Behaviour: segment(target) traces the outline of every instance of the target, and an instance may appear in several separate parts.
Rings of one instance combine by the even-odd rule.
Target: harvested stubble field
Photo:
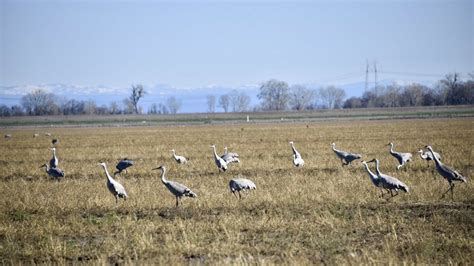
[[[137,262],[142,263],[264,263],[330,263],[416,263],[469,264],[474,261],[474,194],[471,180],[474,121],[471,117],[458,119],[298,123],[114,128],[59,128],[47,129],[60,141],[57,152],[61,167],[67,174],[62,182],[51,181],[39,166],[51,159],[51,136],[32,137],[35,132],[43,133],[44,129],[10,129],[13,138],[0,141],[0,257],[2,263],[61,262],[85,261],[103,263]],[[380,191],[373,186],[359,160],[344,168],[331,149],[330,142],[335,142],[338,148],[363,154],[365,159],[381,159],[381,171],[403,180],[412,190],[388,201],[379,197]],[[415,155],[416,151],[428,144],[441,153],[444,162],[463,173],[468,179],[468,183],[456,184],[454,198],[439,199],[449,185],[436,171],[433,163],[428,164]],[[124,157],[133,158],[136,164],[118,179],[127,189],[130,198],[117,204],[106,187],[106,178],[98,162],[105,161],[112,172],[118,160]],[[197,199],[185,199],[180,207],[174,208],[174,198],[161,183],[158,171],[150,171],[159,165],[167,165],[169,179],[188,185],[198,195]],[[213,160],[210,146],[213,142],[221,152],[225,146],[240,154],[242,164],[230,166],[229,172],[219,174]],[[228,190],[228,181],[237,175],[254,180],[258,188],[238,201]],[[388,141],[394,141],[396,150],[414,153],[415,158],[402,170],[396,171],[396,161],[388,152]],[[293,141],[307,163],[302,169],[293,168],[289,140]],[[171,148],[191,159],[187,165],[177,165],[171,157]]]

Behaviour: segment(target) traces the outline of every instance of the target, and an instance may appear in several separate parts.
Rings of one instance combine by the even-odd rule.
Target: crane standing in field
[[[127,172],[126,168],[133,166],[134,164],[133,160],[127,159],[129,158],[124,158],[123,160],[119,161],[119,162],[116,166],[117,171],[115,172],[114,173],[114,178],[117,174],[121,174],[121,172],[125,170]]]
[[[156,168],[151,169],[154,170],[161,170],[161,180],[162,182],[166,187],[176,198],[176,208],[179,204],[179,202],[182,196],[190,197],[194,198],[198,196],[187,187],[177,182],[166,180],[165,175],[166,170],[165,166],[160,166]]]
[[[289,142],[289,143],[291,146],[293,153],[293,164],[297,167],[302,167],[304,165],[304,161],[301,156],[299,152],[298,152],[294,146],[294,142],[292,141]]]
[[[433,154],[436,158],[441,161],[441,157],[439,153],[435,152],[434,151],[432,156],[431,152],[429,151],[424,151],[421,149],[417,152],[420,154],[420,158],[426,161],[427,161],[429,167],[429,161],[435,160],[433,159]]]
[[[55,168],[49,167],[46,163],[39,167],[41,168],[45,167],[46,171],[47,174],[51,177],[57,181],[61,181],[61,180],[65,175],[63,171],[63,170],[53,167]]]
[[[49,163],[50,168],[57,168],[58,166],[59,161],[56,155],[56,148],[52,147],[54,148],[51,148],[53,155],[53,156]]]
[[[353,160],[360,159],[362,156],[360,154],[356,154],[338,150],[335,147],[335,143],[332,143],[331,145],[333,150],[337,156],[341,161],[343,166],[346,165],[350,165]]]
[[[210,146],[213,148],[213,152],[215,163],[219,170],[220,173],[221,169],[224,173],[228,168],[226,161],[219,156],[217,155],[216,150],[216,146],[214,144]]]
[[[445,165],[435,156],[435,153],[430,145],[425,147],[426,148],[431,152],[435,162],[436,168],[440,175],[441,175],[448,181],[449,185],[449,189],[445,192],[443,193],[441,198],[442,198],[446,195],[445,194],[451,191],[451,198],[453,199],[454,180],[455,181],[466,182],[466,178],[463,176],[457,171]]]
[[[228,148],[226,146],[224,149],[224,154],[221,156],[220,156],[227,164],[234,163],[240,163],[239,156],[237,153],[233,152],[228,152]]]
[[[105,172],[107,179],[107,187],[108,189],[116,199],[116,205],[118,202],[118,198],[123,198],[125,201],[128,197],[128,196],[123,186],[111,177],[104,162],[98,164],[101,165],[105,171]]]
[[[411,161],[412,155],[411,153],[405,153],[397,152],[393,150],[394,144],[391,142],[386,145],[389,146],[390,146],[390,154],[398,160],[399,164],[397,167],[397,171],[398,170],[402,167],[408,162]]]
[[[398,195],[398,190],[401,190],[405,192],[408,192],[409,190],[408,186],[406,184],[394,177],[381,173],[379,167],[379,161],[378,159],[374,159],[368,162],[374,162],[375,160],[376,166],[376,170],[378,178],[380,179],[381,185],[383,188],[390,192],[392,198]],[[393,191],[394,189],[396,193],[394,196]]]
[[[236,192],[238,193],[238,198],[241,199],[241,195],[240,191],[242,191],[256,189],[256,186],[254,182],[248,179],[242,178],[236,178],[231,180],[230,179],[229,185],[230,191],[235,195],[233,196],[237,197]]]
[[[180,164],[185,164],[187,163],[187,159],[183,156],[176,155],[175,150],[176,149],[171,149],[173,150],[169,150],[173,152],[173,156],[177,163]]]

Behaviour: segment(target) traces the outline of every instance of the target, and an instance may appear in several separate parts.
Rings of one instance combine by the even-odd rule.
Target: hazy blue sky
[[[259,1],[189,2],[133,1],[0,1],[0,85],[8,86],[24,84],[58,83],[125,87],[137,83],[150,84],[163,83],[180,88],[199,87],[215,84],[234,86],[259,83],[274,77],[292,83],[316,83],[335,82],[347,77],[363,76],[366,60],[377,61],[382,79],[385,72],[401,72],[431,74],[443,74],[454,71],[464,74],[474,71],[474,1],[439,0],[429,1]],[[430,79],[436,76],[425,76]]]

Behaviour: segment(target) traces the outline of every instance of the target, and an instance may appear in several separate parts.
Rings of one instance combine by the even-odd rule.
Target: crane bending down
[[[216,151],[216,147],[214,144],[210,146],[213,148],[213,152],[215,163],[219,170],[219,173],[221,170],[225,172],[228,168],[226,161],[219,156],[217,155]]]
[[[125,170],[127,172],[126,168],[133,166],[134,164],[133,160],[127,159],[129,158],[125,158],[119,162],[116,166],[117,171],[115,172],[114,173],[114,177],[118,174]]]
[[[241,195],[240,191],[242,191],[256,189],[256,186],[254,182],[248,179],[242,178],[236,178],[231,180],[230,179],[229,185],[230,191],[235,195],[233,196],[237,197],[236,192],[238,193],[238,198],[241,199]]]
[[[398,170],[406,164],[407,162],[411,161],[412,155],[411,153],[405,153],[397,152],[393,150],[394,145],[391,141],[387,146],[390,146],[390,154],[398,160],[399,164],[397,167],[397,171]]]
[[[227,164],[234,163],[240,163],[239,156],[237,153],[232,152],[228,152],[228,148],[226,146],[224,149],[224,154],[221,156],[220,156]]]
[[[457,171],[448,166],[445,165],[436,157],[434,152],[431,146],[427,146],[424,148],[426,148],[431,152],[435,162],[437,171],[448,181],[449,185],[449,189],[445,192],[443,193],[441,198],[442,198],[446,195],[445,194],[451,191],[451,198],[453,199],[454,180],[455,181],[466,182],[466,178],[463,176]]]
[[[432,153],[428,150],[429,151],[424,151],[421,149],[417,152],[420,154],[420,158],[428,162],[434,160],[433,157],[433,155],[439,160],[441,161],[441,157],[439,153],[435,152],[434,151],[432,156]]]
[[[183,156],[176,155],[175,150],[176,149],[171,149],[173,150],[169,150],[173,152],[173,156],[177,163],[180,164],[185,164],[187,163],[187,159]]]
[[[362,156],[359,154],[351,153],[335,149],[335,143],[332,143],[331,145],[333,150],[337,156],[341,161],[343,165],[350,165],[353,160],[360,159]]]
[[[190,197],[194,198],[198,196],[197,195],[184,185],[177,182],[166,180],[165,175],[166,170],[165,166],[160,166],[151,170],[161,170],[161,180],[162,182],[167,188],[176,198],[176,208],[179,204],[179,202],[182,196]]]
[[[301,156],[299,152],[298,152],[294,146],[294,142],[292,141],[289,142],[289,143],[291,146],[293,153],[293,164],[297,167],[302,167],[304,165],[304,161]]]
[[[54,148],[51,148],[52,152],[53,152],[53,156],[49,163],[50,168],[56,168],[58,167],[58,163],[59,163],[58,159],[56,155],[56,148],[52,147]]]
[[[118,203],[118,198],[123,198],[125,201],[128,197],[128,196],[123,186],[111,177],[104,162],[98,164],[101,165],[105,171],[105,172],[107,179],[107,187],[108,189],[116,199],[116,203]]]
[[[379,179],[380,179],[381,185],[383,188],[390,192],[392,198],[398,195],[398,190],[401,190],[405,192],[408,192],[409,190],[408,186],[406,184],[394,177],[381,173],[379,167],[379,161],[378,159],[374,159],[368,162],[374,162],[375,160],[376,166],[376,172]],[[396,193],[394,196],[393,191],[394,189]],[[383,192],[382,195],[383,197]]]
[[[58,168],[52,168],[47,165],[48,164],[43,164],[43,165],[39,167],[41,168],[45,167],[46,169],[46,173],[51,177],[57,181],[59,181],[65,176],[64,171]]]

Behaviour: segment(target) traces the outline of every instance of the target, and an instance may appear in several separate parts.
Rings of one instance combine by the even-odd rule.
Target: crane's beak
[[[375,158],[371,160],[366,163],[374,162],[377,160]]]

